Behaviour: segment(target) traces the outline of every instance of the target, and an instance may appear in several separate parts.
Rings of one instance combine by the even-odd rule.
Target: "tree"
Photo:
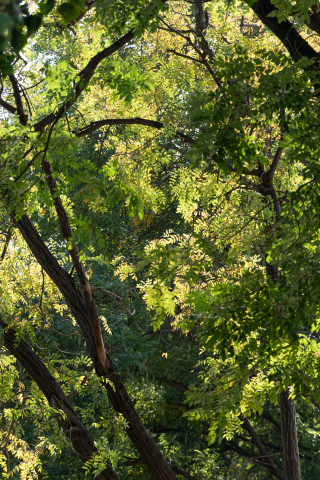
[[[318,68],[317,39],[307,39],[308,27],[317,32],[318,7],[309,5],[274,4],[261,0],[237,13],[227,11],[222,3],[142,2],[93,2],[61,19],[65,6],[34,4],[39,10],[38,27],[25,33],[36,32],[14,64],[14,72],[3,69],[1,146],[2,152],[1,191],[5,240],[2,260],[20,265],[11,281],[4,270],[2,321],[5,346],[29,374],[25,382],[40,389],[48,401],[41,424],[50,424],[54,408],[56,419],[87,468],[100,478],[119,478],[112,466],[118,463],[125,431],[140,456],[122,463],[129,465],[145,463],[154,478],[192,478],[187,456],[187,472],[166,459],[142,421],[106,346],[109,324],[104,317],[105,295],[112,301],[127,314],[126,323],[136,318],[125,302],[138,287],[148,309],[156,311],[151,326],[175,337],[179,329],[187,333],[190,341],[179,338],[180,345],[192,344],[192,364],[201,344],[203,356],[188,384],[157,372],[169,356],[167,350],[153,368],[148,366],[151,360],[142,361],[138,375],[153,374],[156,381],[186,393],[189,404],[188,421],[198,421],[212,446],[221,441],[220,454],[232,451],[247,458],[277,478],[301,478],[294,401],[306,409],[305,396],[318,406],[318,303],[317,122]],[[68,374],[77,393],[92,378],[88,402],[102,386],[116,414],[118,453],[114,457],[104,438],[96,448],[93,439],[69,401]],[[284,453],[284,470],[279,458],[274,459],[247,416],[266,413],[280,397],[281,422],[270,420],[272,425],[281,423]],[[55,329],[54,318],[60,312],[58,333],[64,333],[64,324],[83,341],[76,361],[67,360],[70,370],[54,366],[56,352],[46,339],[46,329]],[[5,371],[13,392],[19,377],[14,371],[11,357],[6,358]],[[164,343],[153,346],[153,334],[149,331],[144,348],[137,344],[137,352],[160,351]],[[37,273],[28,290],[20,275],[30,267]],[[248,437],[260,453],[260,458],[234,441],[248,442]],[[49,367],[29,343],[49,351]],[[106,287],[107,280],[114,284],[116,272],[124,283],[115,292]],[[8,430],[2,453],[10,462]],[[89,353],[95,374],[84,374],[89,367],[84,351]],[[96,411],[93,416],[101,434],[104,425]],[[140,305],[145,324],[151,323],[144,306]],[[54,335],[59,354],[64,348]],[[6,390],[7,402],[13,401],[10,392]],[[103,398],[100,407],[108,411]],[[303,476],[307,468],[302,460]]]

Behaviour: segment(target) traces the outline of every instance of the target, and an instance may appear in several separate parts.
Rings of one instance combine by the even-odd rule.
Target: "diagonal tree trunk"
[[[56,417],[59,425],[68,439],[70,440],[75,450],[83,462],[87,462],[97,451],[92,437],[74,411],[63,392],[60,386],[48,370],[41,360],[34,352],[28,343],[22,340],[17,342],[16,332],[11,328],[8,329],[4,321],[0,319],[0,328],[4,329],[4,345],[17,360],[33,379],[47,399],[49,404],[65,415],[58,413]],[[106,468],[96,477],[99,480],[120,480],[119,476],[113,469],[111,463],[108,463]]]
[[[296,414],[294,400],[289,398],[289,390],[285,390],[280,395],[281,426],[281,432],[283,449],[284,469],[284,480],[301,480],[300,461],[298,445],[296,422]]]
[[[293,61],[296,62],[305,56],[310,59],[315,59],[317,65],[319,61],[319,55],[307,41],[299,34],[294,25],[294,24],[287,20],[281,21],[279,22],[278,18],[269,15],[278,9],[272,4],[270,0],[257,0],[251,7],[255,13],[263,23],[267,27],[274,33],[283,44],[288,51]]]
[[[164,457],[158,446],[145,427],[128,394],[120,376],[116,370],[109,354],[105,350],[106,365],[101,364],[101,355],[98,354],[95,336],[94,327],[92,323],[91,314],[81,292],[77,287],[73,279],[61,266],[45,244],[27,215],[23,215],[21,219],[16,221],[13,212],[11,216],[36,259],[63,295],[82,332],[97,375],[102,378],[102,383],[106,389],[110,402],[117,413],[121,413],[128,423],[127,434],[143,459],[156,480],[177,480],[177,477]]]

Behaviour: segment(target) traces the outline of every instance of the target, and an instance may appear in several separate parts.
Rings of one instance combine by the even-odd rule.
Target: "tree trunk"
[[[284,480],[301,480],[300,462],[297,433],[296,424],[296,414],[294,401],[289,398],[289,391],[287,390],[280,394],[281,427],[282,444],[283,448],[284,472]]]
[[[296,62],[305,56],[310,59],[319,59],[319,55],[300,35],[292,23],[287,20],[279,22],[277,18],[269,15],[278,9],[272,4],[270,0],[258,0],[251,7],[255,13],[263,23],[267,27],[276,35],[286,48],[294,62]]]
[[[60,386],[45,366],[42,361],[25,341],[21,340],[17,343],[16,333],[12,328],[8,329],[5,323],[0,318],[0,328],[4,328],[4,345],[33,379],[47,399],[50,405],[65,415],[57,414],[57,420],[65,435],[71,442],[75,450],[83,462],[87,462],[97,451],[93,439],[90,434],[76,414],[62,390]],[[106,467],[96,478],[99,480],[120,480],[119,476],[113,469],[111,463],[108,463]]]
[[[107,366],[103,367],[100,362],[97,351],[93,328],[91,321],[91,316],[81,291],[77,287],[73,279],[61,266],[45,244],[27,215],[23,215],[21,219],[16,221],[13,213],[10,214],[12,218],[38,262],[63,295],[82,332],[97,375],[102,378],[102,383],[106,389],[111,403],[116,412],[121,413],[129,424],[126,432],[156,480],[177,480],[177,477],[164,457],[158,446],[145,427],[126,390],[121,378],[113,364],[110,356],[106,350]],[[106,377],[112,384],[104,381]]]

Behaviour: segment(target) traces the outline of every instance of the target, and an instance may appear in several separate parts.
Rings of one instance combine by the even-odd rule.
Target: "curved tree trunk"
[[[145,427],[127,392],[121,378],[112,362],[110,355],[105,351],[107,363],[103,366],[98,355],[91,315],[82,293],[75,283],[73,279],[62,267],[45,244],[31,221],[27,215],[16,221],[14,213],[11,213],[11,217],[40,265],[55,284],[64,297],[82,332],[97,374],[101,379],[113,407],[117,413],[121,413],[128,423],[127,434],[156,480],[178,480],[175,474],[154,440]],[[110,379],[111,384],[103,379]]]

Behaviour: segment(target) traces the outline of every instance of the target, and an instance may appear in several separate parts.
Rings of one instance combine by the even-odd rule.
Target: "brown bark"
[[[83,462],[87,462],[97,451],[92,437],[74,411],[63,392],[60,386],[48,370],[41,360],[34,352],[30,346],[25,341],[21,340],[17,342],[16,332],[11,328],[8,329],[5,323],[0,318],[0,328],[4,329],[4,345],[17,360],[33,379],[47,399],[49,404],[65,415],[58,413],[56,417],[59,425],[68,439],[70,440],[75,450]],[[96,478],[100,480],[120,480],[118,475],[113,469],[110,462],[107,466]]]
[[[299,450],[298,446],[296,425],[295,408],[293,400],[288,398],[288,391],[280,393],[281,430],[282,435],[284,468],[284,480],[301,480]],[[262,195],[266,198],[270,197],[275,215],[276,234],[278,234],[281,228],[279,224],[281,217],[281,205],[273,184],[273,178],[279,164],[281,158],[282,148],[278,147],[274,158],[270,168],[266,172],[261,165],[261,172],[260,181],[263,187],[261,191]],[[275,284],[280,280],[280,272],[278,268],[266,262],[266,272]],[[285,111],[282,109],[280,113],[283,120],[285,120]],[[280,317],[284,314],[280,308],[279,315]],[[273,226],[270,225],[268,229],[270,233]]]
[[[242,426],[249,434],[251,436],[252,440],[258,449],[262,457],[259,459],[270,472],[275,476],[280,479],[284,478],[282,473],[276,465],[273,460],[268,451],[262,442],[254,429],[247,418],[244,418]]]
[[[79,82],[75,86],[73,98],[61,105],[56,114],[52,113],[47,116],[32,126],[35,132],[43,132],[46,126],[52,124],[55,119],[61,117],[76,101],[80,96],[92,78],[98,65],[105,59],[109,57],[122,48],[131,41],[134,39],[134,30],[132,29],[111,45],[105,48],[94,56],[91,59],[83,70],[78,74],[79,78]],[[162,0],[163,4],[168,0]],[[149,5],[152,5],[152,1]]]
[[[121,119],[107,119],[94,122],[91,122],[91,124],[81,130],[74,132],[77,137],[83,137],[92,133],[102,127],[108,125],[108,126],[119,125],[142,125],[152,127],[157,129],[161,129],[165,126],[162,122],[136,117],[137,118]],[[176,137],[186,142],[193,145],[194,141],[192,138],[177,130],[175,133]]]
[[[93,297],[87,276],[79,257],[79,251],[77,245],[73,245],[69,252],[74,266],[78,276],[79,281],[81,285],[84,299],[86,303],[90,318],[95,341],[97,355],[103,368],[106,369],[107,362],[98,313]],[[52,196],[63,236],[68,242],[72,237],[72,231],[69,219],[66,211],[58,194],[58,188],[57,183],[53,175],[52,167],[45,159],[42,163],[43,168],[47,175],[47,180],[51,196]]]
[[[15,101],[16,102],[17,114],[18,114],[20,123],[24,126],[26,126],[27,125],[28,115],[24,113],[24,111],[19,87],[18,82],[16,78],[13,74],[9,75],[9,76],[13,89]]]
[[[188,390],[188,387],[185,385],[179,382],[177,382],[173,380],[169,380],[164,377],[159,376],[155,375],[154,378],[158,381],[164,383],[177,389],[184,393],[184,392]]]
[[[52,113],[33,125],[34,131],[39,132],[43,132],[46,126],[50,125],[57,117],[60,118],[66,110],[67,112],[80,96],[94,74],[97,67],[101,62],[103,60],[107,58],[119,50],[134,38],[134,34],[133,30],[131,30],[111,45],[112,46],[107,47],[93,57],[79,74],[80,79],[75,87],[73,99],[69,100],[59,108],[56,114]]]
[[[122,125],[143,125],[148,126],[159,129],[164,128],[164,123],[152,120],[140,118],[136,118],[122,119],[108,119],[92,122],[86,127],[81,130],[74,132],[78,138],[83,137],[90,134],[97,130],[103,126]]]
[[[308,27],[320,35],[320,11],[318,5],[317,6],[316,4],[311,7],[311,11],[309,13],[309,18],[305,23]]]
[[[296,414],[294,400],[289,398],[289,391],[287,390],[280,394],[281,427],[281,432],[283,449],[284,469],[284,480],[301,480],[300,461],[298,443],[296,423]]]
[[[302,38],[290,21],[286,20],[279,23],[278,18],[269,16],[270,13],[275,11],[276,7],[272,4],[270,0],[259,0],[252,5],[253,10],[263,23],[267,27],[274,33],[283,44],[289,53],[294,62],[296,62],[303,57],[305,57],[319,61],[319,54],[309,45],[307,41]]]
[[[209,55],[210,60],[214,59],[213,58],[213,54],[211,50],[205,37],[205,30],[207,29],[209,21],[208,12],[204,8],[203,3],[196,3],[194,6],[195,10],[196,30],[199,35],[199,44],[202,51]]]
[[[11,227],[6,234],[6,239],[5,243],[0,259],[1,263],[4,260],[7,250],[9,244],[12,237],[12,227]]]
[[[15,114],[17,110],[16,108],[1,98],[0,99],[0,104],[3,108],[11,113]]]
[[[83,296],[86,304],[90,323],[94,338],[97,356],[104,373],[108,375],[108,370],[112,371],[113,367],[110,357],[107,358],[102,335],[97,307],[94,301],[90,285],[83,266],[79,258],[79,253],[77,245],[73,245],[70,254],[78,276],[82,289]],[[47,176],[50,193],[53,199],[63,235],[68,242],[72,236],[72,231],[69,219],[58,193],[58,187],[55,178],[53,178],[53,173],[51,165],[47,162],[43,160],[42,164]],[[141,420],[130,401],[134,420],[140,424],[140,429],[144,428]],[[155,442],[153,446],[157,449],[154,453],[160,454],[159,459],[170,468],[163,457],[161,459],[161,454]],[[145,439],[148,440],[148,432],[144,429]],[[116,402],[112,404],[116,409],[119,402]],[[138,436],[134,436],[135,440],[140,443]],[[105,383],[106,387],[110,389],[110,385]],[[109,399],[113,391],[109,391]],[[121,384],[120,389],[125,388]],[[116,380],[120,379],[118,374]],[[152,447],[150,444],[148,448]],[[127,394],[127,399],[129,399]]]
[[[17,226],[36,259],[63,295],[84,336],[97,375],[109,380],[113,386],[108,382],[101,380],[105,387],[110,401],[116,412],[121,413],[128,423],[127,434],[152,473],[157,480],[177,480],[176,476],[162,454],[159,448],[144,426],[138,413],[134,407],[121,379],[112,362],[110,355],[106,352],[107,365],[105,369],[102,365],[97,352],[95,338],[91,321],[91,316],[81,291],[76,286],[71,276],[63,269],[44,243],[26,214],[21,219],[16,221]]]

